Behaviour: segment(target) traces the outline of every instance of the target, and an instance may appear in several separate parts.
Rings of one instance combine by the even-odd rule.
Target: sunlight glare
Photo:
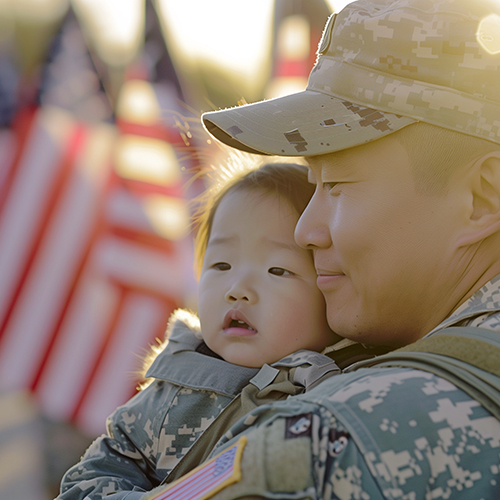
[[[303,15],[292,15],[286,17],[282,22],[278,33],[277,44],[277,49],[281,56],[288,59],[305,59],[309,57],[310,47],[310,28],[308,20]]]
[[[115,171],[123,178],[150,183],[162,186],[167,186],[179,180],[180,176],[180,171],[175,153],[171,145],[164,141],[147,137],[134,135],[124,135],[118,139],[115,155]]]
[[[169,240],[179,240],[188,235],[190,227],[190,216],[185,202],[181,199],[160,195],[150,195],[143,199],[143,206],[146,214],[152,226],[159,235]]]
[[[500,53],[500,15],[493,13],[482,20],[479,25],[477,34],[476,35],[478,43],[482,46],[484,50],[493,55]]]
[[[307,87],[308,77],[304,75],[294,74],[285,74],[290,72],[286,70],[287,65],[297,66],[302,67],[301,73],[309,71],[308,62],[310,51],[310,26],[308,21],[303,15],[292,15],[285,18],[281,24],[277,35],[276,52],[278,60],[276,65],[280,74],[277,74],[271,81],[266,89],[266,98],[271,98],[278,97],[302,91]]]
[[[155,124],[159,122],[161,118],[161,114],[159,104],[154,90],[152,86],[149,82],[142,80],[130,80],[125,82],[120,91],[118,99],[116,115],[122,120],[146,126]]]
[[[234,71],[250,77],[254,76],[256,70],[263,62],[267,56],[271,41],[271,23],[274,6],[273,0],[253,0],[249,1],[217,0],[208,1],[204,0],[157,0],[159,15],[170,35],[169,39],[177,44],[180,50],[188,58],[209,60],[221,66],[230,68]]]
[[[113,66],[124,65],[132,61],[139,49],[142,42],[145,18],[145,0],[71,0],[78,16],[85,26],[97,52],[103,61]]]
[[[284,96],[303,91],[306,89],[308,81],[307,77],[294,76],[290,77],[278,77],[273,79],[270,83],[266,89],[266,98],[269,99]]]
[[[345,6],[353,1],[354,0],[326,0],[326,2],[329,6],[332,12],[338,12],[342,10]]]

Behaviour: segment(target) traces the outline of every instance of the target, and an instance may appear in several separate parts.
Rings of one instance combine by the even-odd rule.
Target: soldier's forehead
[[[353,173],[354,169],[358,167],[366,164],[366,158],[371,156],[372,153],[370,149],[371,148],[359,147],[350,148],[335,152],[322,155],[312,156],[305,159],[310,169],[309,175],[311,171],[320,173],[325,173],[329,172],[341,175],[347,175]]]

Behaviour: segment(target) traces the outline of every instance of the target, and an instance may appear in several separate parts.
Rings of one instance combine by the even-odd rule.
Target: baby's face
[[[256,191],[245,190],[229,192],[222,200],[216,211],[200,277],[198,309],[203,337],[207,345],[227,361],[236,364],[251,367],[259,367],[266,363],[272,363],[293,352],[302,349],[319,351],[338,340],[327,325],[324,299],[316,284],[317,275],[309,252],[299,247],[294,240],[294,229],[299,217],[295,209],[285,198]]]

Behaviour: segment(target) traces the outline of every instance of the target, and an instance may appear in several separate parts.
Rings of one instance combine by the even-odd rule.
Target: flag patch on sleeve
[[[241,470],[240,466],[243,449],[246,443],[246,437],[242,436],[234,445],[213,458],[207,462],[199,466],[189,473],[175,481],[160,492],[154,496],[148,497],[149,500],[206,500],[224,488],[241,480]]]

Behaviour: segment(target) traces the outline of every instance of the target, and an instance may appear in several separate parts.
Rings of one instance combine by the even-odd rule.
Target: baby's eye
[[[226,271],[231,269],[231,265],[227,263],[223,262],[219,262],[212,265],[212,268],[221,271]]]
[[[268,271],[270,274],[278,276],[293,276],[296,274],[283,268],[277,267],[273,267],[268,270]]]

